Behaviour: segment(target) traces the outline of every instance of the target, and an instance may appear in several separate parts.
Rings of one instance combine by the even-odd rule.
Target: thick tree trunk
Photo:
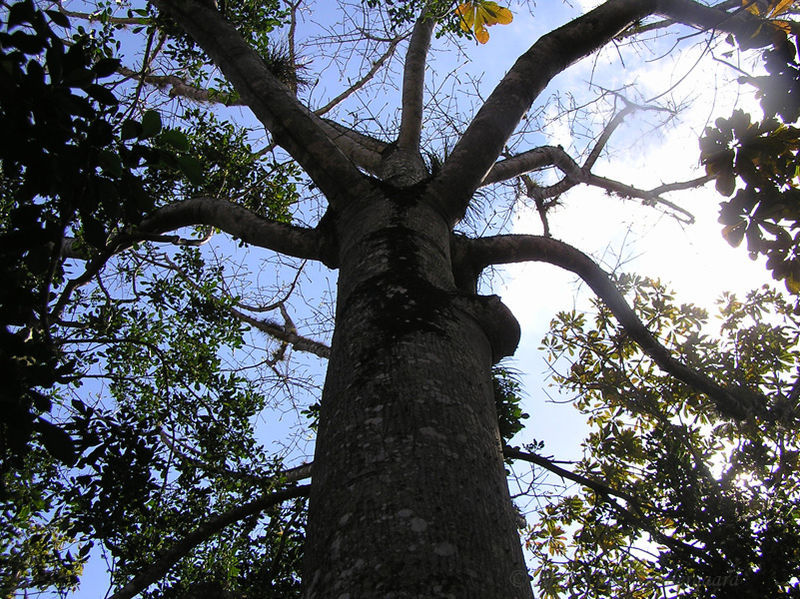
[[[532,597],[505,475],[493,399],[490,368],[497,351],[485,331],[487,314],[495,310],[502,316],[495,322],[509,324],[509,317],[497,300],[470,298],[456,292],[450,262],[448,225],[422,198],[422,190],[391,191],[385,187],[372,198],[358,198],[333,217],[339,242],[337,250],[340,271],[337,322],[323,397],[315,458],[306,550],[307,598],[451,598],[508,599]]]

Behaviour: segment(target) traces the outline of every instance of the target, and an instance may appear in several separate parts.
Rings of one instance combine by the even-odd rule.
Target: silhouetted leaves
[[[800,161],[797,154],[800,149],[800,129],[791,124],[800,117],[800,66],[797,55],[797,37],[793,44],[782,31],[776,31],[774,45],[761,53],[768,75],[745,78],[741,81],[755,86],[764,114],[764,120],[753,122],[750,115],[736,109],[730,118],[718,118],[714,127],[707,127],[700,140],[701,160],[708,174],[716,176],[716,191],[732,199],[722,203],[719,221],[723,226],[723,236],[734,247],[746,240],[751,257],[767,256],[767,267],[776,279],[784,281],[788,290],[793,293],[800,293],[800,260],[795,253],[800,244]]]

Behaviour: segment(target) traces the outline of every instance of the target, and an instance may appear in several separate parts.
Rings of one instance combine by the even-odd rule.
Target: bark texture
[[[519,333],[516,323],[497,299],[459,294],[453,281],[447,224],[426,199],[421,185],[404,190],[376,186],[372,198],[362,198],[336,216],[340,269],[337,324],[322,402],[308,527],[306,584],[308,598],[388,598],[433,597],[508,599],[532,597],[507,486],[489,371],[494,358],[515,348]]]

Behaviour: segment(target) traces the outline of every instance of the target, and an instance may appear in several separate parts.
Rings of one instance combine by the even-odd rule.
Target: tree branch
[[[636,498],[629,494],[622,491],[615,490],[601,482],[593,480],[560,467],[551,460],[537,454],[523,451],[516,447],[503,446],[503,455],[508,458],[521,460],[538,465],[556,474],[562,478],[576,482],[590,489],[599,495],[608,496],[613,495],[619,497],[632,504],[638,506],[639,502]]]
[[[401,150],[416,152],[419,148],[423,113],[424,77],[427,57],[436,20],[428,16],[423,11],[423,15],[419,18],[414,26],[406,56],[404,69],[402,89],[402,107],[400,131],[398,138],[398,146]]]
[[[321,358],[328,359],[330,356],[330,347],[321,342],[298,335],[296,331],[290,330],[290,328],[269,320],[255,318],[235,308],[228,308],[236,317],[257,329],[279,340],[289,344],[296,350],[311,353]]]
[[[559,146],[542,146],[496,163],[482,184],[489,184],[552,166],[559,168],[565,175],[562,179],[552,185],[541,187],[536,185],[531,181],[526,182],[527,195],[539,203],[548,198],[556,197],[581,183],[597,187],[624,197],[642,199],[647,205],[663,205],[673,212],[675,217],[688,224],[694,223],[694,217],[690,212],[670,201],[659,196],[664,193],[698,187],[712,180],[713,176],[706,175],[691,180],[664,184],[650,190],[645,190],[591,173],[590,168],[599,153],[594,151],[599,147],[599,141],[582,167]],[[607,129],[601,137],[600,141],[605,144]]]
[[[579,165],[565,152],[561,146],[541,146],[497,162],[493,166],[480,185],[487,185],[510,179],[532,171],[540,170],[552,166],[556,166],[563,172],[581,180],[584,178]]]
[[[268,249],[299,258],[320,260],[320,234],[314,230],[273,221],[257,215],[244,207],[225,200],[207,197],[198,197],[167,205],[158,209],[143,219],[141,223],[127,235],[121,235],[115,243],[117,251],[153,234],[158,234],[188,226],[199,225],[213,226],[249,244]]]
[[[380,163],[380,153],[387,144],[363,134],[357,132],[329,119],[323,119],[320,123],[326,134],[350,160],[360,167],[371,172],[376,172]],[[173,75],[162,76],[142,73],[123,67],[118,67],[118,72],[126,77],[135,78],[144,83],[162,89],[169,87],[168,96],[185,98],[199,103],[215,103],[227,106],[243,106],[247,105],[240,97],[210,89],[205,89],[189,85],[182,79]]]
[[[322,123],[328,136],[341,150],[344,154],[358,166],[374,174],[379,171],[382,159],[381,152],[389,145],[384,142],[356,131],[329,119],[322,119]]]
[[[455,255],[467,261],[477,273],[488,265],[532,261],[546,262],[575,273],[604,301],[626,332],[660,368],[711,398],[720,413],[725,417],[742,420],[754,417],[768,417],[766,399],[759,394],[745,388],[725,388],[704,374],[692,369],[679,361],[648,330],[625,300],[608,275],[588,256],[568,244],[549,238],[527,235],[503,235],[476,239],[454,237]]]
[[[368,82],[369,82],[380,69],[393,55],[399,43],[408,37],[407,33],[396,37],[390,40],[387,50],[377,59],[373,62],[371,67],[366,74],[345,90],[330,100],[324,105],[313,112],[319,116],[328,112],[348,97],[360,89]]]
[[[307,463],[296,467],[277,472],[268,477],[260,477],[248,472],[236,471],[210,464],[200,458],[189,455],[186,451],[194,451],[188,447],[183,448],[178,446],[179,442],[172,438],[162,427],[158,427],[158,433],[163,443],[183,460],[208,472],[221,475],[229,478],[248,481],[262,486],[273,485],[277,483],[293,483],[311,477],[311,464]]]
[[[276,142],[287,150],[304,169],[332,203],[361,190],[365,192],[368,184],[356,167],[326,134],[319,118],[299,102],[292,92],[272,75],[264,61],[230,23],[209,3],[198,0],[149,0],[157,7],[180,24],[208,54],[228,79],[255,115],[272,134]]]
[[[207,520],[186,536],[174,543],[172,547],[160,555],[149,568],[134,577],[128,584],[112,595],[109,599],[130,599],[161,578],[179,560],[186,555],[194,548],[230,524],[259,513],[272,506],[287,500],[308,495],[310,485],[301,485],[265,495],[251,502],[212,517]]]
[[[168,97],[182,97],[199,103],[216,103],[228,106],[241,106],[246,104],[243,100],[226,93],[201,88],[187,84],[185,80],[174,75],[163,75],[143,74],[123,66],[119,66],[117,71],[126,77],[134,78],[160,89],[169,88]]]
[[[207,225],[218,228],[247,243],[299,258],[322,260],[322,237],[318,231],[271,221],[257,215],[246,208],[221,199],[198,197],[162,207],[144,218],[135,229],[118,235],[97,255],[90,259],[82,275],[67,282],[49,317],[53,319],[58,318],[74,290],[88,283],[104,266],[112,256],[131,247],[139,241],[153,240],[172,242],[181,238],[161,237],[161,233],[192,225]]]
[[[517,448],[503,447],[503,455],[512,459],[520,459],[540,466],[556,474],[561,477],[578,483],[592,490],[599,499],[612,507],[624,521],[649,534],[657,541],[669,547],[681,555],[689,554],[697,557],[710,564],[710,557],[699,548],[665,534],[648,521],[639,509],[639,503],[636,498],[626,493],[612,489],[603,483],[593,480],[560,467],[551,461],[539,455],[521,451]],[[617,496],[632,504],[639,513],[635,513],[615,500],[612,496]]]
[[[471,122],[429,188],[444,214],[453,224],[462,218],[472,196],[494,164],[523,115],[554,76],[562,72],[575,62],[601,48],[632,23],[653,14],[660,14],[681,23],[708,30],[732,33],[747,47],[762,46],[770,43],[768,32],[762,31],[755,36],[761,21],[746,11],[730,13],[689,0],[608,0],[595,9],[540,38],[516,62],[496,87]]]
[[[495,163],[481,184],[486,185],[504,180],[553,165],[558,167],[562,172],[581,178],[582,174],[580,168],[572,158],[566,154],[561,146],[542,146]],[[588,171],[593,167],[611,136],[627,115],[635,111],[639,107],[626,101],[626,106],[614,116],[604,128],[583,165],[583,169]]]
[[[444,164],[439,174],[429,185],[435,195],[444,212],[453,224],[462,218],[472,195],[494,164],[523,115],[552,78],[581,58],[599,49],[632,22],[655,11],[657,0],[609,0],[597,8],[542,37],[517,60],[480,109]]]

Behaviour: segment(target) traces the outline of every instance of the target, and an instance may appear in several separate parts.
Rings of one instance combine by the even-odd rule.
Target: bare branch
[[[350,160],[360,167],[371,172],[376,172],[380,163],[380,152],[386,145],[385,143],[355,131],[328,119],[323,119],[321,124],[326,134]],[[182,79],[173,75],[162,76],[149,74],[145,74],[123,67],[118,67],[118,72],[126,77],[130,77],[163,90],[169,86],[168,96],[173,97],[182,97],[199,103],[213,103],[229,106],[242,106],[247,105],[243,100],[235,95],[197,87],[188,84]]]
[[[430,183],[430,189],[437,197],[443,211],[453,223],[462,218],[471,197],[502,152],[504,146],[524,114],[530,107],[534,100],[554,76],[563,71],[576,61],[600,48],[633,21],[644,17],[654,11],[658,2],[654,0],[609,0],[594,10],[543,36],[526,52],[517,61],[497,86],[476,115],[444,164],[439,175]]]
[[[712,176],[706,175],[686,181],[663,184],[650,190],[644,190],[596,175],[590,174],[585,181],[586,184],[599,187],[609,192],[626,197],[643,199],[646,205],[663,205],[673,212],[675,217],[687,224],[695,223],[694,215],[685,209],[659,196],[662,194],[671,191],[691,189],[704,185],[715,178]],[[682,219],[677,215],[683,215]]]
[[[105,249],[88,261],[83,274],[67,283],[49,317],[57,319],[65,307],[72,293],[78,288],[86,284],[100,271],[111,257],[141,241],[151,240],[172,242],[181,238],[160,236],[161,233],[192,225],[206,225],[218,228],[248,243],[299,258],[320,260],[322,255],[322,237],[318,231],[277,222],[261,217],[242,206],[221,199],[198,197],[162,207],[145,218],[134,230],[120,234],[111,240]]]
[[[377,59],[373,62],[371,67],[365,75],[360,78],[348,88],[333,98],[323,106],[315,110],[314,113],[320,116],[328,112],[351,95],[360,89],[374,77],[380,69],[394,54],[399,43],[408,37],[408,33],[394,37],[390,41],[387,50]]]
[[[257,319],[232,306],[224,307],[228,312],[242,321],[286,344],[291,345],[293,349],[313,354],[325,359],[330,358],[330,348],[325,344],[302,336],[297,333],[297,329],[282,301],[274,307],[279,309],[284,320],[284,325],[280,325],[273,321],[262,319]],[[174,262],[166,256],[162,258],[169,268],[173,270],[190,286],[200,293],[204,292],[194,279],[189,276]],[[274,358],[269,361],[270,366],[274,366],[277,361],[284,358],[282,350]],[[296,283],[296,277],[292,289]]]
[[[201,524],[193,531],[176,542],[173,546],[158,557],[149,568],[135,576],[132,580],[121,589],[112,595],[109,599],[130,599],[164,576],[173,565],[197,546],[219,532],[227,526],[240,520],[259,513],[272,506],[287,500],[308,495],[310,485],[302,485],[267,494],[251,502],[212,517]]]
[[[766,417],[766,398],[745,388],[725,388],[707,376],[681,363],[650,332],[627,303],[606,272],[588,256],[572,246],[550,238],[527,235],[502,235],[477,239],[455,238],[454,243],[464,245],[457,250],[477,272],[489,265],[530,261],[547,262],[577,274],[606,304],[628,334],[656,364],[665,371],[710,397],[722,415],[733,419],[742,420],[754,417]]]
[[[629,114],[635,111],[637,107],[628,103],[622,110],[615,114],[603,130],[583,165],[584,169],[590,170],[594,165],[605,147],[614,131],[616,130],[625,118]]]
[[[319,118],[297,100],[293,93],[272,74],[264,61],[233,26],[209,3],[198,0],[150,0],[163,12],[177,21],[212,58],[256,116],[272,134],[276,142],[287,150],[317,184],[329,201],[334,203],[341,197],[348,197],[357,190],[366,191],[367,183],[355,166],[326,134]]]
[[[536,186],[530,178],[526,182],[527,195],[539,203],[548,198],[556,197],[582,183],[600,188],[624,197],[642,199],[646,205],[661,205],[667,207],[679,221],[689,224],[694,223],[694,216],[688,211],[674,203],[661,197],[663,193],[699,187],[712,180],[712,176],[704,176],[686,181],[663,184],[650,190],[645,190],[591,173],[588,165],[596,160],[596,149],[608,140],[610,125],[617,123],[616,116],[606,129],[584,165],[580,166],[559,146],[543,146],[496,163],[484,181],[485,185],[551,166],[555,166],[565,174],[561,180],[549,186]]]
[[[571,175],[578,180],[583,180],[584,176],[581,171],[581,167],[565,152],[561,146],[541,146],[495,163],[480,185],[487,185],[512,178],[532,171],[539,170],[551,166],[557,166],[563,172]]]
[[[599,495],[613,495],[621,498],[633,504],[638,506],[639,502],[636,498],[627,493],[613,489],[601,482],[593,480],[581,475],[562,468],[549,459],[533,453],[523,451],[516,447],[503,446],[503,455],[508,458],[521,460],[538,465],[556,474],[562,478],[576,482],[592,490]]]
[[[189,85],[181,78],[174,75],[163,76],[150,74],[143,74],[120,65],[116,71],[125,76],[138,79],[146,84],[155,86],[160,89],[170,88],[168,93],[169,97],[182,97],[199,103],[215,103],[227,106],[237,106],[246,105],[242,99],[229,94]]]

